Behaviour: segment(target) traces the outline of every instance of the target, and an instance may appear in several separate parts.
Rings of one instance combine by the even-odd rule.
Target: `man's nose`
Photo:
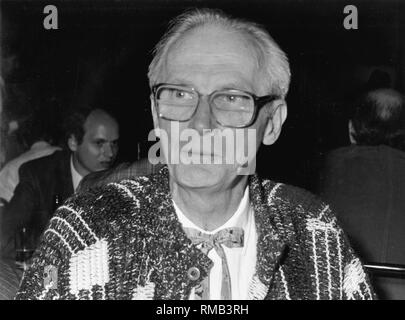
[[[213,129],[213,126],[215,126],[215,120],[214,120],[212,115],[210,106],[206,97],[201,97],[198,105],[194,115],[190,120],[189,124],[189,128],[191,128],[197,130],[202,136],[203,134],[203,130],[206,129]]]
[[[104,146],[103,151],[105,157],[108,158],[112,158],[114,155],[114,151],[112,145],[110,143],[106,143]]]

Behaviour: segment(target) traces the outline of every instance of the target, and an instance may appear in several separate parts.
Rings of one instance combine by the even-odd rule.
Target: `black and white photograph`
[[[163,302],[151,305],[149,318],[208,318],[222,315],[237,317],[253,315],[255,304],[251,306],[249,300],[405,300],[405,1],[401,0],[97,0],[0,0],[0,300],[177,300],[176,304]]]

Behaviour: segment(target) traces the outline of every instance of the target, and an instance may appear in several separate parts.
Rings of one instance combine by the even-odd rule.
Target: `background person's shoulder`
[[[20,167],[19,172],[23,171],[24,172],[29,171],[31,172],[40,174],[40,173],[45,171],[49,171],[49,168],[58,165],[61,161],[65,161],[70,158],[70,153],[66,151],[57,151],[53,153],[53,154],[31,160],[22,164]]]

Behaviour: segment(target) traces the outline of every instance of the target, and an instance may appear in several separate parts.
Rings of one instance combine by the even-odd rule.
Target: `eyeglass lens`
[[[234,90],[230,91],[219,91],[210,96],[209,104],[211,105],[214,116],[219,123],[225,126],[242,126],[249,123],[254,113],[254,102],[253,97],[246,93]],[[171,120],[185,121],[190,119],[198,106],[199,100],[199,96],[196,91],[174,86],[162,86],[157,90],[156,95],[158,111],[160,116]]]

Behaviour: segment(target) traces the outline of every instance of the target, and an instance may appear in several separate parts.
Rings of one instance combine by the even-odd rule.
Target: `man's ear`
[[[154,129],[159,129],[159,125],[157,112],[155,107],[155,103],[153,97],[153,95],[150,96],[151,106],[151,111],[153,119],[154,127]],[[158,138],[159,136],[159,130],[155,130],[155,133]]]
[[[278,138],[281,132],[282,125],[286,119],[287,115],[287,106],[285,100],[278,100],[273,102],[272,115],[269,119],[264,133],[263,140],[263,144],[270,145],[274,143]]]
[[[355,130],[353,126],[352,120],[349,120],[348,125],[349,133],[349,137],[351,144],[355,144],[357,143],[354,136],[355,136]]]
[[[69,149],[73,152],[76,152],[78,147],[78,145],[77,140],[73,134],[68,138],[68,145]]]

